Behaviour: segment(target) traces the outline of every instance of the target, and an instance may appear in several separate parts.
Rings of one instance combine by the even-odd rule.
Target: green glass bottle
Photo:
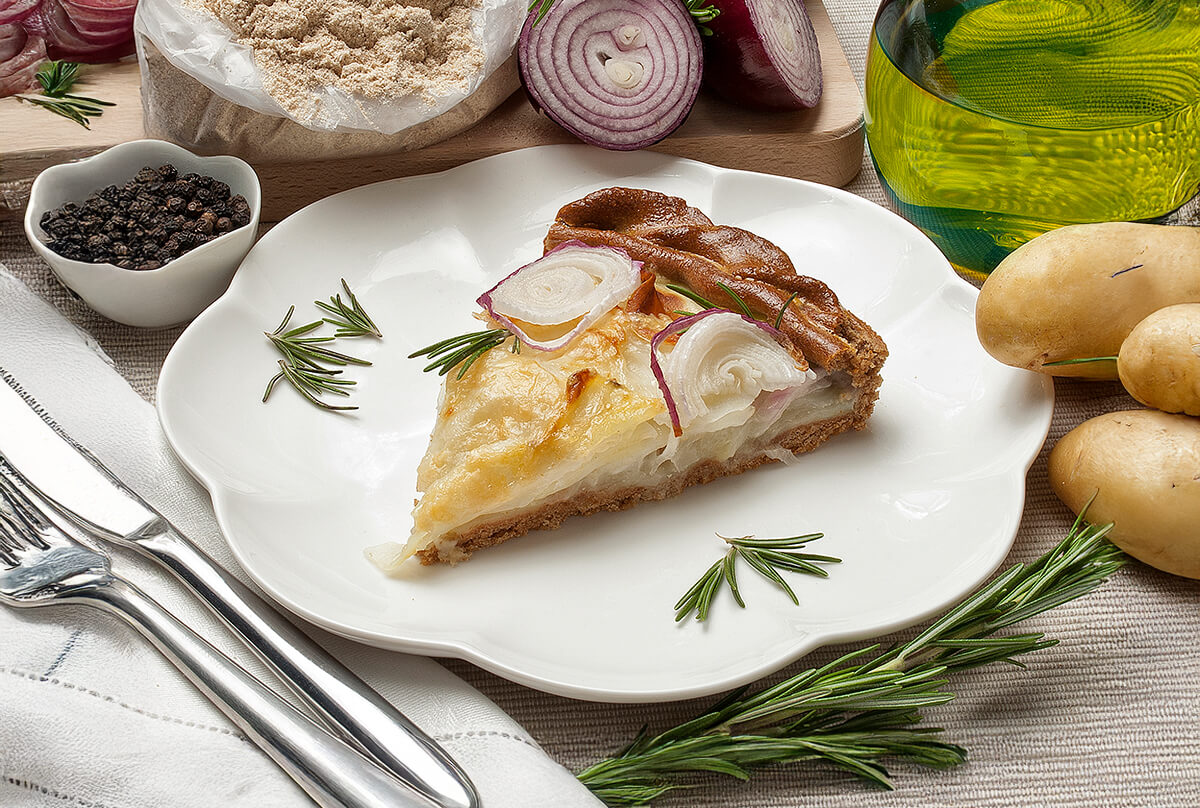
[[[902,214],[928,234],[961,272],[987,273],[1014,248],[1043,232],[1066,224],[1110,220],[1154,221],[1175,211],[1200,191],[1200,0],[883,0],[869,43],[866,83],[867,136],[872,159],[885,189]]]

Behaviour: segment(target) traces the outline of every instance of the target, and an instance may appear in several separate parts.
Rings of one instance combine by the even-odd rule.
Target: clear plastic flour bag
[[[527,0],[277,0],[267,3],[244,0],[140,0],[134,26],[141,69],[146,135],[167,139],[199,151],[234,153],[250,159],[282,161],[362,156],[420,148],[459,133],[489,113],[519,86],[513,51],[526,12]],[[415,64],[421,73],[406,84],[395,79],[405,73],[404,57],[370,63],[357,48],[381,47],[385,40],[430,58]],[[242,41],[212,10],[239,15]],[[340,76],[363,77],[362,92],[347,89]],[[370,79],[399,86],[404,92],[388,95],[388,88],[370,87]],[[253,33],[268,31],[256,54]],[[435,48],[446,50],[444,64],[438,57]],[[454,30],[447,20],[463,22]],[[462,44],[473,37],[472,49]]]

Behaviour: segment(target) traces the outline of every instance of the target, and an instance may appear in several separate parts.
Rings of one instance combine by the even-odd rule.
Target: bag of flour
[[[284,161],[362,156],[424,147],[465,130],[491,111],[519,85],[512,53],[526,10],[526,0],[214,0],[140,0],[135,20],[147,136],[164,138],[203,152],[234,153],[255,161]]]

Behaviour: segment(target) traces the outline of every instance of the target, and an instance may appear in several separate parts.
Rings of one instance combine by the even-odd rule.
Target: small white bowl
[[[35,178],[24,220],[25,233],[34,250],[47,262],[59,280],[99,313],[115,321],[138,327],[158,327],[181,323],[194,317],[224,292],[239,265],[255,241],[261,206],[261,188],[254,170],[245,162],[233,156],[202,157],[166,141],[140,140],[117,145],[90,158],[50,167]],[[251,208],[250,224],[229,232],[190,251],[155,270],[130,270],[108,263],[91,263],[67,259],[45,245],[49,237],[38,224],[44,214],[69,202],[82,203],[88,196],[110,185],[125,185],[144,167],[173,164],[181,174],[194,173],[210,176],[228,184],[232,194],[242,194]]]

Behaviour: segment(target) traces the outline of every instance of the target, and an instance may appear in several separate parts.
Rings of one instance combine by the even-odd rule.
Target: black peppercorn
[[[232,195],[228,184],[214,178],[193,173],[180,174],[175,166],[169,164],[158,167],[143,167],[127,184],[106,186],[92,194],[81,204],[68,203],[39,217],[39,225],[48,236],[47,245],[65,257],[94,263],[109,262],[123,268],[140,270],[157,269],[202,244],[249,223],[251,215],[248,203],[241,195]]]

